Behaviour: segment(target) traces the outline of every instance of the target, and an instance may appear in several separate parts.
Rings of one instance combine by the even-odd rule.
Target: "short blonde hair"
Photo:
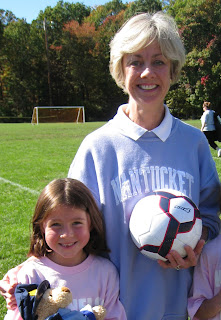
[[[176,83],[179,78],[181,70],[185,62],[185,50],[175,22],[173,18],[162,12],[158,12],[152,15],[148,13],[142,13],[134,16],[125,23],[115,35],[110,44],[110,72],[117,85],[125,90],[124,73],[122,61],[124,55],[134,53],[146,47],[155,40],[157,40],[161,49],[162,53],[171,63],[171,83]]]

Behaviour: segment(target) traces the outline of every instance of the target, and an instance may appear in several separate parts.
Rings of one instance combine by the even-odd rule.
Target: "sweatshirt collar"
[[[137,140],[141,137],[147,132],[151,132],[155,134],[158,138],[165,142],[168,137],[169,137],[172,127],[172,116],[169,111],[168,107],[164,104],[165,111],[165,115],[163,120],[158,127],[154,128],[153,130],[149,131],[130,120],[126,115],[123,110],[123,105],[121,105],[118,109],[117,115],[113,119],[118,122],[118,126],[119,126],[123,134],[124,134],[136,141]]]

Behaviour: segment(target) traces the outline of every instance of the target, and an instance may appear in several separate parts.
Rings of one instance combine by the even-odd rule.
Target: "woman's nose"
[[[154,76],[154,72],[152,68],[149,66],[145,66],[141,74],[141,78],[150,76]]]

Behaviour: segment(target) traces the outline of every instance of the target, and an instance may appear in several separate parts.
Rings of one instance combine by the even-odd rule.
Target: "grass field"
[[[41,124],[37,126],[33,126],[30,124],[0,124],[0,223],[1,227],[0,244],[0,280],[7,270],[25,260],[29,244],[29,224],[39,193],[47,183],[55,178],[62,178],[67,176],[68,169],[83,138],[90,132],[104,124],[100,122],[95,123],[75,124]],[[216,164],[220,179],[221,179],[221,158],[217,158],[216,152],[211,149],[212,154]],[[6,311],[4,299],[0,296],[0,320],[3,320]],[[201,125],[197,120],[188,122],[197,127]]]

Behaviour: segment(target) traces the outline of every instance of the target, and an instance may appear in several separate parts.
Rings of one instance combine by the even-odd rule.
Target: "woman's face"
[[[148,105],[154,106],[158,106],[162,107],[166,95],[170,87],[170,70],[171,64],[169,60],[163,56],[159,45],[157,41],[153,41],[149,46],[134,53],[125,55],[123,58],[123,66],[125,78],[125,86],[130,98],[129,101],[133,101],[139,106],[144,107]]]

